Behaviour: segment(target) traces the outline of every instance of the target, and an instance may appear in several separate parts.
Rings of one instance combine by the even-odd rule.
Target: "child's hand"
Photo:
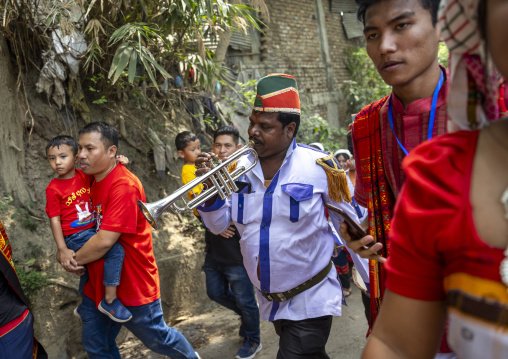
[[[77,265],[77,263],[74,258],[76,253],[72,250],[66,248],[64,249],[58,250],[57,257],[57,259],[62,266],[66,271],[70,271],[76,269]]]
[[[127,165],[129,163],[129,159],[123,155],[117,155],[116,158],[117,163],[124,165]]]

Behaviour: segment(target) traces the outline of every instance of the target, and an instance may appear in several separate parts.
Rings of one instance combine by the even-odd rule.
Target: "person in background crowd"
[[[71,269],[70,264],[76,265],[74,258],[75,253],[81,248],[86,241],[96,234],[95,219],[91,212],[90,191],[90,186],[94,178],[85,174],[80,170],[75,168],[78,151],[78,142],[73,138],[65,135],[56,137],[49,141],[46,147],[47,159],[51,167],[58,177],[51,180],[46,190],[46,212],[49,218],[53,235],[57,246],[62,267],[67,270]],[[117,298],[116,290],[120,281],[124,252],[118,241],[105,255],[104,281],[105,289],[105,296],[99,305],[99,310],[116,322],[125,322],[131,319],[132,315]],[[83,287],[88,278],[86,274],[80,277],[79,292],[82,296]],[[116,160],[125,161],[125,158]]]
[[[312,143],[308,145],[319,150],[323,152],[325,152],[324,146],[320,143],[318,142],[314,142],[316,143]]]
[[[348,247],[364,258],[369,258],[370,272],[369,280],[370,302],[369,330],[371,329],[379,310],[385,289],[386,271],[382,261],[389,255],[389,241],[390,221],[393,215],[394,204],[406,178],[401,166],[402,159],[419,144],[447,132],[447,102],[449,88],[448,71],[438,63],[440,29],[436,26],[439,0],[356,0],[358,4],[358,18],[363,22],[367,53],[383,80],[392,87],[392,94],[364,107],[357,115],[353,123],[352,136],[355,161],[359,164],[356,168],[355,201],[361,206],[369,210],[365,225],[370,235]],[[441,358],[454,358],[444,338],[439,351]],[[367,249],[363,246],[371,241],[375,244]]]
[[[239,315],[241,319],[239,335],[244,338],[242,346],[236,354],[235,359],[249,359],[254,358],[261,348],[259,311],[256,300],[253,287],[243,264],[243,259],[240,247],[240,235],[233,222],[225,231],[217,235],[207,229],[205,234],[206,248],[206,255],[203,269],[206,275],[206,281],[207,293],[210,299],[233,311]],[[213,151],[223,161],[241,147],[239,143],[239,131],[230,125],[219,128],[214,134]]]
[[[346,149],[338,149],[334,154],[335,157],[339,163],[339,164],[344,170],[348,170],[348,168],[347,161],[351,159],[352,155],[350,151]]]
[[[508,21],[508,2],[497,0],[444,0],[440,7],[439,24],[450,52],[451,86],[449,101],[450,118],[458,128],[483,130],[461,131],[441,136],[417,147],[402,163],[407,177],[397,203],[390,233],[391,251],[386,264],[387,288],[380,313],[363,354],[362,358],[431,358],[439,343],[447,319],[448,342],[460,359],[508,358],[508,320],[502,313],[508,313],[508,139],[508,117],[494,122],[498,117],[495,67],[506,78],[508,74],[508,33],[505,28]]]
[[[34,338],[33,321],[33,316],[29,308],[28,302],[22,288],[15,269],[12,257],[12,249],[8,237],[0,220],[0,325],[0,356],[4,358],[35,359],[47,359],[48,357],[42,345]]]

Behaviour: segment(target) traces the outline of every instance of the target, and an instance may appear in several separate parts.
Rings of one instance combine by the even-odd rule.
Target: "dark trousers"
[[[282,319],[273,321],[276,333],[280,336],[279,345],[279,349],[276,359],[330,359],[325,350],[325,347],[331,330],[332,322],[332,316],[324,316],[322,317],[314,318],[296,321]]]
[[[27,316],[15,327],[10,331],[4,334],[0,339],[0,359],[10,359],[14,358],[23,359],[33,359],[33,316],[29,311]]]

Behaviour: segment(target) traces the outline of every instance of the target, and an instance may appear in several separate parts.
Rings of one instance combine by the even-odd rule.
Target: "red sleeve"
[[[82,170],[78,169],[74,170],[83,178],[84,183],[90,187],[92,184],[95,178],[93,175],[85,174]]]
[[[138,190],[132,183],[127,182],[123,182],[111,187],[111,191],[108,197],[108,201],[107,206],[103,208],[103,219],[100,228],[106,230],[115,232],[137,234],[137,229],[138,211],[137,200],[142,198]]]
[[[445,299],[443,283],[444,262],[441,250],[455,239],[453,228],[459,225],[456,219],[464,207],[464,193],[468,193],[470,174],[467,169],[476,147],[477,132],[459,132],[442,136],[418,146],[402,163],[407,177],[396,205],[389,235],[390,239],[390,253],[386,264],[387,276],[386,288],[400,295],[414,299],[431,301]]]
[[[354,192],[355,201],[362,207],[367,208],[368,206],[367,201],[367,197],[364,190],[363,182],[362,177],[361,166],[359,162],[359,158],[355,136],[354,127],[353,125],[352,136],[352,140],[354,153],[354,157],[356,165],[356,181],[355,185]]]
[[[46,205],[45,210],[49,218],[55,217],[61,215],[60,204],[59,195],[55,188],[52,187],[50,182],[50,184],[46,189]]]

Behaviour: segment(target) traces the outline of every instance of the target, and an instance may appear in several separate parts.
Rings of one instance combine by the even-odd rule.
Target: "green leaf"
[[[116,62],[117,66],[116,65],[115,73],[113,78],[112,83],[115,83],[122,73],[126,67],[128,63],[132,53],[135,49],[127,44],[127,46],[123,47],[122,50],[118,49],[114,59],[112,63],[115,63],[115,59],[118,55],[118,58]],[[111,70],[110,73],[109,77],[111,77]],[[113,70],[113,65],[112,68]]]
[[[119,54],[123,52],[123,49],[127,46],[128,46],[127,42],[125,42],[121,44],[117,49],[114,57],[112,63],[108,76],[108,78],[112,78],[111,77],[118,67],[120,56]]]
[[[139,0],[140,3],[143,10],[147,17],[149,16],[149,15],[146,4],[145,4],[144,0]]]
[[[136,71],[137,63],[137,59],[138,53],[137,51],[133,51],[129,62],[128,77],[128,81],[129,83],[133,83],[134,81]]]
[[[158,85],[157,84],[154,76],[152,71],[146,61],[144,56],[140,56],[140,58],[149,76],[152,81],[152,82],[157,89],[158,89]]]
[[[35,258],[32,258],[28,260],[25,264],[26,266],[30,266],[34,264],[36,260]]]
[[[212,17],[214,13],[213,6],[213,0],[206,0],[207,6],[207,10],[208,16]]]
[[[145,55],[145,59],[146,59],[163,75],[167,77],[168,78],[172,78],[172,76],[163,69],[155,60],[152,55],[148,51],[145,47],[144,50],[148,53]]]

